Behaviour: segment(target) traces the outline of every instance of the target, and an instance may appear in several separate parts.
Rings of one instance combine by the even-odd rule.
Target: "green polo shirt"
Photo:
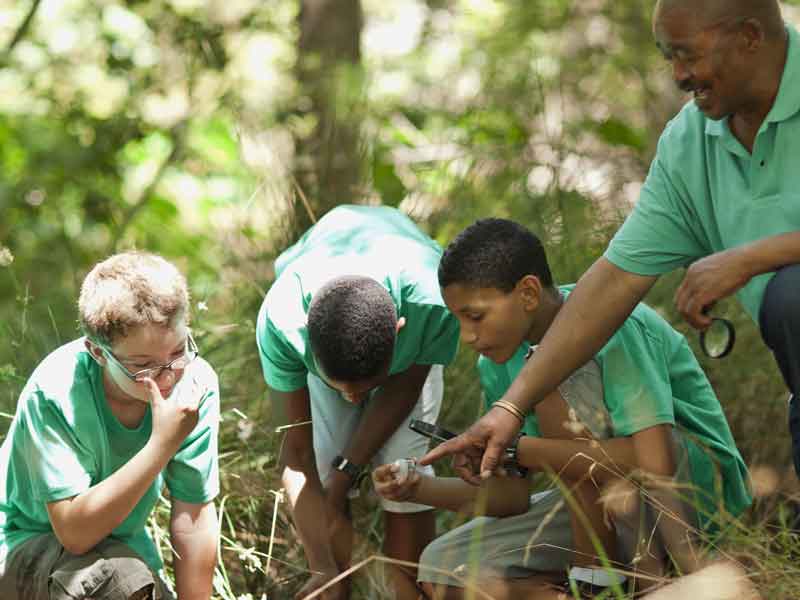
[[[138,453],[151,437],[152,423],[149,407],[140,425],[133,430],[121,424],[109,407],[105,397],[102,369],[87,351],[83,337],[59,348],[43,360],[31,376],[20,396],[10,429],[0,449],[0,515],[0,560],[18,545],[38,534],[52,532],[46,504],[76,496],[108,478]],[[202,394],[199,422],[161,473],[153,481],[127,517],[109,536],[126,544],[135,551],[157,572],[161,567],[161,561],[146,526],[165,482],[173,499],[195,504],[210,502],[219,492],[218,460],[219,394],[217,375],[205,360],[198,358],[187,367],[168,400],[178,400],[182,394]]]
[[[398,333],[389,374],[403,372],[414,364],[448,364],[454,357],[458,345],[459,331],[458,322],[446,308],[439,289],[437,270],[442,251],[439,245],[418,229],[412,221],[398,210],[388,207],[342,205],[330,211],[295,244],[279,256],[275,263],[277,278],[264,299],[258,316],[256,333],[263,374],[268,385],[275,390],[289,392],[305,387],[308,372],[319,375],[309,342],[306,323],[309,305],[316,291],[336,276],[357,275],[369,277],[382,284],[392,297],[399,317],[405,317],[405,324]]]
[[[787,60],[776,100],[758,132],[751,155],[731,133],[727,120],[714,121],[705,117],[692,101],[668,124],[659,141],[657,152],[635,208],[611,242],[604,256],[621,269],[643,275],[658,275],[689,264],[701,257],[767,237],[800,230],[800,169],[797,164],[800,153],[800,35],[793,27],[787,26],[789,37]],[[765,287],[774,273],[766,273],[752,279],[737,295],[750,316],[757,322]]]
[[[684,434],[702,527],[715,528],[714,515],[718,514],[720,505],[736,517],[752,502],[747,483],[748,476],[745,464],[736,446],[718,399],[684,337],[648,306],[640,304],[596,356],[602,375],[603,401],[608,411],[615,437],[624,437],[657,425],[671,424]],[[479,357],[478,368],[487,408],[504,394],[523,366],[525,353],[529,347],[526,341],[506,364],[497,364],[484,357]],[[529,415],[524,426],[525,433],[539,435],[535,415]],[[561,291],[567,295],[573,286],[562,286]]]

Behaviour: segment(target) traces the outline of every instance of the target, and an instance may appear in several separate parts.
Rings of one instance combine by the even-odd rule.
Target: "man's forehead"
[[[679,50],[691,50],[695,48],[698,42],[698,35],[720,21],[705,7],[697,7],[704,4],[702,0],[697,0],[693,3],[685,0],[661,0],[657,6],[653,18],[653,33],[657,47],[664,53],[669,53]]]
[[[703,7],[703,1],[688,2],[684,0],[661,0],[657,5],[653,15],[653,30],[657,39],[666,37],[678,39],[684,37],[689,38],[714,21],[707,9]]]

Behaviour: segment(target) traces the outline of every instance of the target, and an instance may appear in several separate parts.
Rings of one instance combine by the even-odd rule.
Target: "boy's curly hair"
[[[94,341],[109,345],[135,327],[146,324],[169,325],[181,318],[188,319],[189,295],[186,280],[174,265],[157,255],[135,251],[130,251],[114,255],[95,265],[83,281],[78,304],[80,325],[85,335]]]

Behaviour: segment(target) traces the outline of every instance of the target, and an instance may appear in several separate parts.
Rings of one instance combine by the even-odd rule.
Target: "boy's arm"
[[[529,483],[527,478],[494,476],[487,480],[480,486],[474,486],[456,478],[433,477],[415,472],[411,473],[405,481],[398,481],[393,470],[393,465],[382,465],[373,471],[373,479],[377,493],[391,500],[415,502],[466,514],[499,517],[511,516],[524,513],[529,507]]]
[[[308,388],[302,388],[292,392],[279,392],[270,388],[270,395],[273,401],[282,403],[285,408],[288,425],[299,425],[287,429],[281,452],[280,463],[283,467],[282,482],[286,491],[296,526],[311,570],[333,576],[339,573],[335,553],[329,533],[332,519],[341,520],[347,518],[342,514],[332,515],[317,469],[313,443],[310,402]],[[329,527],[320,527],[323,521]]]
[[[218,523],[214,503],[193,504],[173,499],[170,523],[170,535],[175,554],[175,581],[178,600],[207,600],[211,597],[213,576],[217,558]]]
[[[630,473],[637,469],[637,458],[631,438],[622,437],[603,440],[595,440],[589,437],[585,439],[554,439],[523,436],[518,443],[517,458],[520,465],[536,471],[552,471],[576,482],[588,476],[601,485],[606,484]]]
[[[637,470],[658,477],[671,478],[675,472],[674,444],[672,436],[673,426],[668,423],[656,425],[636,432],[629,436],[600,440],[594,439],[588,430],[573,432],[564,425],[568,420],[565,401],[559,391],[555,391],[537,406],[536,412],[543,438],[524,436],[520,439],[517,452],[518,461],[522,466],[539,471],[552,471],[577,482],[589,475],[601,485],[626,476]]]
[[[78,555],[86,553],[107,536],[126,519],[179,448],[182,442],[197,424],[201,397],[188,397],[180,401],[166,400],[162,397],[155,382],[148,380],[152,418],[152,431],[149,440],[137,454],[111,476],[76,496],[48,503],[47,510],[55,534],[61,543],[70,553]]]
[[[346,447],[342,449],[341,455],[357,465],[367,465],[374,455],[405,420],[412,411],[418,400],[430,370],[430,365],[414,364],[405,371],[390,376],[377,392],[366,408],[355,431]],[[334,501],[343,502],[351,481],[339,471],[333,469],[330,482],[326,482],[326,487],[334,497]]]

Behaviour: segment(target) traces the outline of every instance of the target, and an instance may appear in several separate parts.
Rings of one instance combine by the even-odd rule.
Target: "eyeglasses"
[[[147,379],[156,380],[164,371],[169,370],[173,371],[185,369],[200,353],[190,333],[187,338],[183,355],[163,365],[148,368],[133,372],[123,365],[121,361],[112,353],[110,349],[102,345],[97,344],[107,355],[121,370],[126,377],[131,380],[140,383]]]

